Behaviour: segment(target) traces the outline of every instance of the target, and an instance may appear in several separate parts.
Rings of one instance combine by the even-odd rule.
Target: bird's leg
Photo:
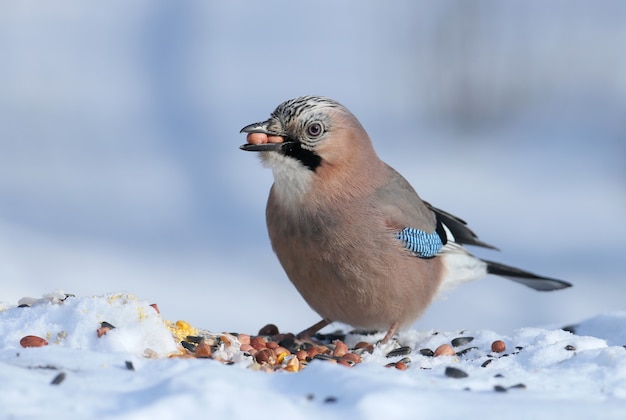
[[[297,334],[297,338],[302,340],[309,341],[310,341],[311,337],[321,329],[330,324],[331,323],[329,320],[323,319],[322,320],[310,327]]]
[[[382,344],[384,344],[388,342],[398,330],[398,323],[396,322],[392,323],[392,324],[384,337],[380,342]]]

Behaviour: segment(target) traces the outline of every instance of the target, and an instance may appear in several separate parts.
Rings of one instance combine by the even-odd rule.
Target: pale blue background
[[[453,292],[447,300],[435,303],[415,327],[452,329],[485,328],[506,332],[517,327],[569,324],[607,310],[626,310],[626,245],[626,3],[619,1],[342,1],[289,2],[283,1],[176,2],[172,1],[20,1],[0,3],[0,301],[15,303],[22,296],[37,296],[58,288],[83,296],[125,289],[160,305],[164,317],[215,330],[253,331],[270,321],[287,330],[297,331],[318,320],[292,287],[271,251],[264,224],[265,201],[272,179],[256,158],[237,149],[246,139],[237,132],[244,125],[267,118],[277,104],[296,95],[317,94],[334,97],[353,111],[368,130],[381,157],[403,174],[426,200],[466,219],[483,240],[501,247],[502,253],[480,252],[486,257],[571,281],[576,288],[544,295],[498,278],[485,279]]]

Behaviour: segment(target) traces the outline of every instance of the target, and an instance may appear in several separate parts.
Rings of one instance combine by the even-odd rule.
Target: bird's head
[[[369,138],[356,118],[343,105],[329,98],[317,96],[304,96],[285,101],[276,108],[268,120],[246,126],[240,131],[247,134],[248,143],[241,146],[241,150],[260,152],[265,163],[272,167],[287,159],[297,166],[314,172],[323,164],[338,164],[357,155],[360,149],[372,147]]]
[[[300,205],[303,198],[313,193],[319,202],[330,199],[341,199],[347,195],[361,194],[364,190],[364,185],[371,187],[376,171],[380,171],[381,162],[376,155],[368,135],[354,115],[346,107],[331,99],[318,96],[304,96],[283,102],[277,107],[268,120],[246,126],[240,131],[247,134],[247,144],[240,146],[242,150],[258,152],[264,165],[271,168],[274,176],[274,193],[283,201]]]

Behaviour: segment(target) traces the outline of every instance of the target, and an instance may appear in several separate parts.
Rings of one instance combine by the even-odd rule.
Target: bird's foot
[[[398,323],[394,322],[390,327],[383,339],[378,342],[378,344],[385,344],[391,340],[397,331],[398,329]]]
[[[330,324],[331,322],[323,318],[322,320],[308,328],[297,334],[296,336],[299,340],[312,342],[312,336],[316,333],[321,329]]]

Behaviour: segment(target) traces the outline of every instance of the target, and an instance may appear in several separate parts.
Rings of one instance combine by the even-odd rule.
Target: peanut
[[[433,352],[435,357],[442,356],[453,356],[456,354],[454,350],[450,344],[443,344],[436,348],[437,349]]]
[[[48,342],[44,339],[40,337],[32,335],[30,335],[23,337],[20,341],[20,345],[25,348],[34,347],[40,347],[48,345]]]

